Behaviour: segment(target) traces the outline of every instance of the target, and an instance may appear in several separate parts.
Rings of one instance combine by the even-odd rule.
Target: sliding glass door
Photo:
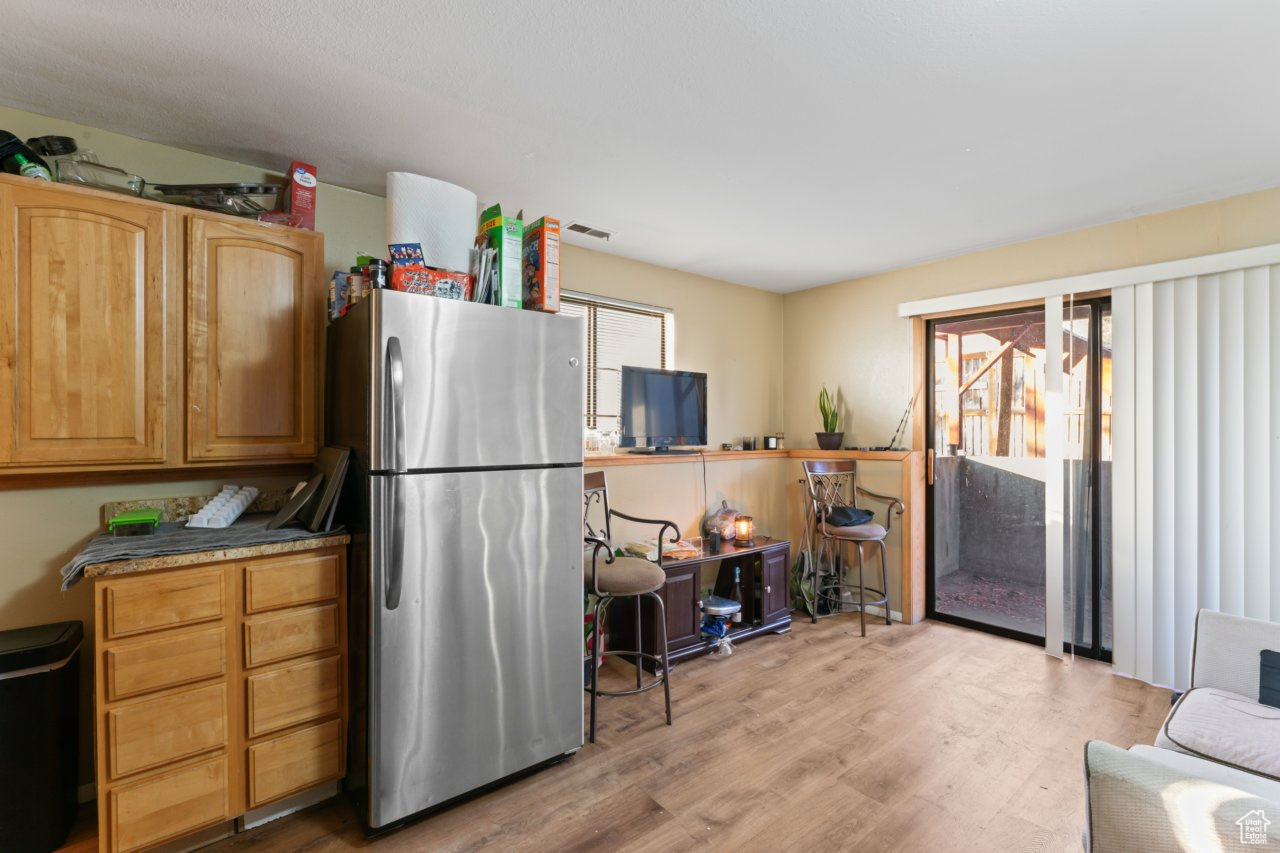
[[[929,468],[928,616],[1043,644],[1046,620],[1045,500],[1049,443],[1047,408],[1063,411],[1060,437],[1063,463],[1064,642],[1086,655],[1105,656],[1110,644],[1109,532],[1110,444],[1110,314],[1105,301],[1068,304],[1056,335],[1061,335],[1061,383],[1046,383],[1049,352],[1059,347],[1046,347],[1045,312],[1039,307],[948,318],[929,322],[927,340],[930,348],[927,408]],[[1047,407],[1047,385],[1062,388],[1061,407]]]

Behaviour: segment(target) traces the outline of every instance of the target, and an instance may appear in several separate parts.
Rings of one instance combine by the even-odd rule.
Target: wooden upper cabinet
[[[165,462],[166,372],[166,232],[177,220],[158,206],[66,190],[38,182],[16,179],[0,184],[0,407],[0,463],[12,466],[133,465]]]
[[[318,277],[322,248],[322,235],[192,214],[188,218],[187,267],[187,461],[311,458],[317,453],[320,374],[319,336],[323,319],[323,296]]]

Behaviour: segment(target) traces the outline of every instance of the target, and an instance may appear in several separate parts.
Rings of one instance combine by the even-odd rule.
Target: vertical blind
[[[562,301],[562,313],[586,318],[584,348],[587,358],[585,375],[586,427],[607,431],[617,428],[620,408],[620,372],[623,365],[664,369],[669,365],[667,332],[668,312],[658,309],[649,310],[590,298],[564,297]]]
[[[1045,300],[1047,325],[1061,315],[1064,295],[1110,291],[1112,300],[1111,543],[1114,669],[1145,681],[1181,689],[1188,686],[1195,619],[1201,607],[1280,623],[1280,530],[1280,450],[1272,451],[1271,442],[1280,439],[1280,246],[1276,244],[900,304],[900,317],[975,310],[1026,300]],[[1050,623],[1060,618],[1065,555],[1053,535],[1046,536],[1046,597]],[[1047,494],[1046,515],[1061,511],[1061,496]],[[1057,630],[1046,632],[1046,649],[1054,654]]]
[[[1113,288],[1114,440],[1113,522],[1114,668],[1149,682],[1184,689],[1188,685],[1195,616],[1200,607],[1274,621],[1280,620],[1280,582],[1272,582],[1272,567],[1280,564],[1280,453],[1271,453],[1271,440],[1280,433],[1280,265],[1259,266]]]

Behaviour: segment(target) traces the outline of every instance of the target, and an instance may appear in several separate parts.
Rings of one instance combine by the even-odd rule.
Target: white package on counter
[[[232,485],[226,485],[219,494],[210,499],[199,511],[189,517],[186,526],[190,528],[227,528],[250,506],[259,493],[258,488],[250,486],[240,487]]]
[[[468,272],[471,266],[470,255],[478,229],[478,204],[476,195],[468,190],[447,182],[407,172],[388,172],[387,178],[386,215],[388,244],[403,243],[420,243],[427,266],[458,272]]]

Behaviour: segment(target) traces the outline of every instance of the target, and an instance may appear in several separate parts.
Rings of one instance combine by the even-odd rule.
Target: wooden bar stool
[[[625,696],[644,692],[660,685],[664,688],[667,726],[672,724],[665,608],[659,592],[667,578],[660,565],[662,536],[670,527],[673,542],[678,540],[678,529],[674,522],[630,516],[609,507],[606,479],[603,471],[584,474],[584,540],[589,547],[584,553],[584,584],[587,591],[597,596],[594,612],[595,637],[590,685],[587,689],[591,696],[589,741],[594,744],[596,738],[597,700],[599,696]],[[610,603],[619,598],[633,598],[635,610],[635,651],[609,649],[612,654],[635,657],[636,688],[627,690],[609,691],[599,690],[598,683],[607,608]],[[611,521],[615,516],[629,521],[659,526],[657,562],[634,557],[617,557],[613,555]],[[659,654],[643,653],[641,603],[643,597],[651,597],[658,612],[656,621],[660,629]],[[646,684],[643,680],[642,659],[648,659],[661,666],[662,674]],[[590,519],[592,505],[602,506],[603,522],[594,528]]]

